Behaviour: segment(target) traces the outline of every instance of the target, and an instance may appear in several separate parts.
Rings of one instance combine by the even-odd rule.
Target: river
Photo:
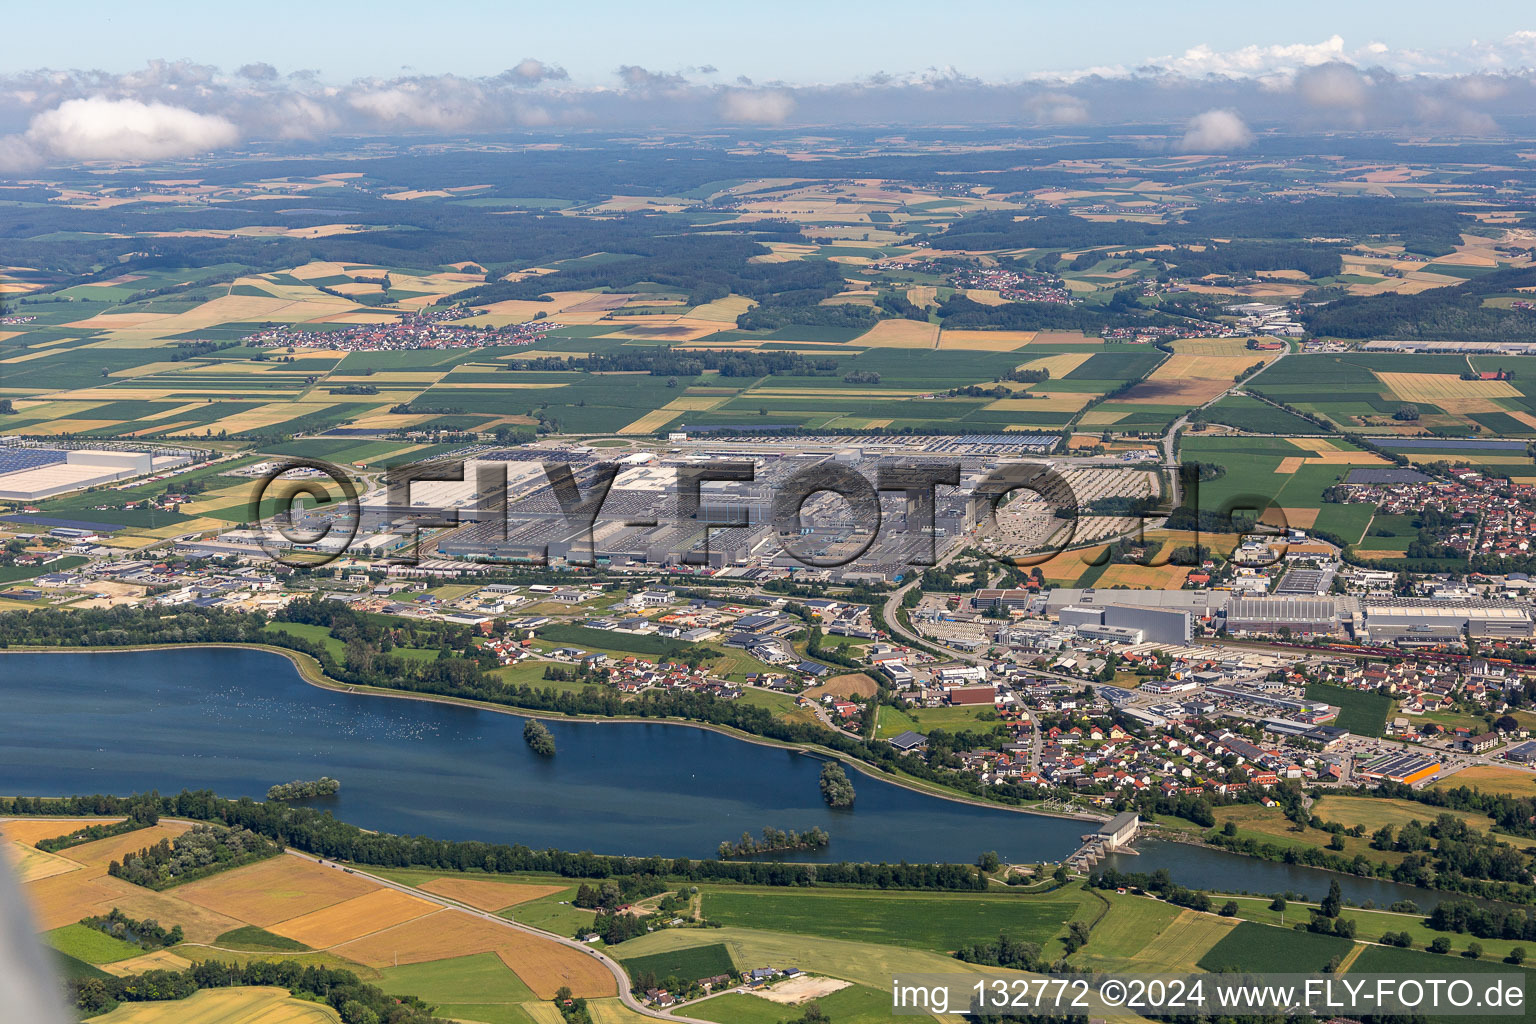
[[[391,832],[623,854],[708,857],[722,841],[769,826],[803,831],[818,825],[832,837],[827,850],[793,855],[796,860],[969,862],[988,849],[1013,862],[1056,861],[1075,849],[1087,823],[946,800],[855,772],[855,808],[830,810],[819,797],[820,759],[698,728],[665,723],[548,721],[559,752],[548,760],[532,753],[521,737],[524,718],[475,708],[338,692],[309,685],[286,658],[271,652],[221,647],[155,651],[4,655],[0,660],[0,793],[36,796],[209,788],[224,796],[262,798],[272,783],[330,775],[343,782],[339,795],[311,802],[358,826]],[[1114,858],[1121,870],[1167,869],[1183,884],[1269,892],[1288,889],[1316,896],[1337,876],[1350,899],[1381,904],[1408,897],[1431,906],[1432,893],[1176,844],[1145,842],[1143,855]]]

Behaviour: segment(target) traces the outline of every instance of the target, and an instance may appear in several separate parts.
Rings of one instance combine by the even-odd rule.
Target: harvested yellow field
[[[9,841],[31,845],[42,840],[69,835],[89,825],[111,824],[124,820],[118,818],[56,818],[10,819],[0,823],[0,835]]]
[[[86,329],[118,329],[151,326],[171,318],[176,314],[154,313],[102,313],[86,319],[62,325],[68,327],[78,327]]]
[[[1066,353],[1029,359],[1016,368],[1020,370],[1047,370],[1053,379],[1059,379],[1066,376],[1089,359],[1092,353],[1083,352],[1081,353]]]
[[[232,414],[210,424],[205,428],[215,434],[225,432],[232,434],[261,429],[288,420],[329,409],[335,402],[275,402]],[[377,400],[380,396],[370,396]]]
[[[632,435],[653,433],[670,423],[679,416],[680,411],[666,408],[661,408],[647,413],[623,427],[617,433],[621,435]]]
[[[730,324],[734,324],[739,316],[745,313],[756,305],[755,301],[740,295],[732,294],[724,298],[698,306],[689,311],[687,315],[691,319]]]
[[[1340,451],[1319,453],[1307,457],[1304,461],[1308,464],[1335,465],[1378,465],[1385,464],[1386,460],[1372,453]]]
[[[98,1024],[338,1024],[340,1016],[327,1005],[293,998],[286,989],[271,987],[238,987],[201,990],[184,1000],[124,1003],[110,1013],[92,1019]]]
[[[1330,440],[1326,438],[1286,438],[1288,442],[1294,446],[1313,453],[1321,454],[1338,452],[1342,450]]]
[[[1464,786],[1470,789],[1478,789],[1488,793],[1506,793],[1520,797],[1536,797],[1536,773],[1511,766],[1475,765],[1437,780],[1430,785],[1433,789],[1453,789]]]
[[[561,985],[568,985],[576,996],[595,997],[617,994],[613,978],[599,962],[578,950],[458,910],[444,909],[428,916],[372,934],[332,950],[336,954],[374,968],[394,964],[420,963],[484,952],[495,952],[542,1000],[551,998]]]
[[[73,923],[96,912],[110,910],[112,905],[113,890],[102,884],[103,879],[90,878],[85,871],[76,871],[39,879],[26,884],[23,894],[32,911],[34,922],[39,930],[49,930]]]
[[[906,292],[906,297],[908,301],[920,307],[924,307],[935,303],[937,290],[935,286],[916,285],[908,288]]]
[[[191,825],[177,822],[167,822],[121,835],[85,844],[60,851],[60,855],[83,865],[91,877],[105,875],[109,864],[113,860],[119,860],[146,847],[158,844],[163,839],[173,840],[187,830]]]
[[[167,950],[161,949],[110,964],[100,965],[100,969],[120,977],[152,970],[182,971],[192,966],[192,962]]]
[[[701,396],[685,396],[669,402],[662,408],[679,411],[707,411],[717,408],[729,399],[726,397]]]
[[[417,887],[422,890],[452,899],[481,910],[497,911],[506,907],[524,903],[563,891],[561,886],[511,883],[490,880],[445,877],[434,879]]]
[[[1157,567],[1127,564],[1114,564],[1105,570],[1094,585],[1098,587],[1111,588],[1122,586],[1131,589],[1173,590],[1179,588],[1190,571],[1190,567],[1171,564]]]
[[[1526,412],[1509,411],[1507,414],[1522,423],[1536,430],[1536,416]]]
[[[1239,923],[1236,919],[1216,917],[1185,909],[1145,947],[1132,960],[1148,972],[1197,972],[1196,962]]]
[[[1094,409],[1083,414],[1078,421],[1081,426],[1106,426],[1115,423],[1129,415],[1129,412]]]
[[[1386,387],[1393,397],[1405,402],[1431,404],[1462,413],[1504,411],[1504,406],[1493,400],[1520,397],[1520,393],[1509,381],[1468,381],[1451,374],[1425,374],[1373,371]]]
[[[211,943],[217,936],[248,923],[183,900],[179,896],[179,887],[164,893],[155,892],[108,875],[95,880],[95,885],[109,894],[111,905],[121,909],[130,916],[139,919],[149,919],[182,925],[188,941]]]
[[[59,353],[52,349],[47,349],[39,351],[28,351],[21,355],[13,356],[0,361],[0,363],[9,364],[16,364],[23,363],[45,358]]]
[[[63,857],[37,850],[23,843],[5,843],[0,849],[0,861],[4,861],[20,882],[25,883],[81,869],[80,865]]]
[[[425,900],[388,888],[380,888],[361,896],[269,926],[269,930],[318,949],[325,949],[435,912],[438,906]]]
[[[1019,398],[997,399],[982,407],[989,411],[1030,412],[1074,412],[1082,408],[1094,396],[1083,393],[1063,393],[1031,392],[1031,394],[1038,394],[1038,398]]]
[[[1039,332],[1026,331],[946,330],[941,333],[939,345],[939,349],[965,349],[983,351],[1011,351],[1035,341]]]
[[[1306,460],[1303,457],[1297,456],[1283,458],[1276,468],[1274,473],[1288,475],[1293,474],[1301,467]]]
[[[553,1003],[529,1001],[518,1005],[524,1014],[535,1024],[565,1024],[565,1019]],[[593,1009],[596,1003],[588,1003],[588,1010],[595,1022],[597,1018]],[[753,256],[752,260],[760,259]]]
[[[936,347],[940,332],[937,325],[902,319],[879,320],[873,328],[850,343],[859,346],[911,349],[931,349]]]
[[[262,927],[363,895],[375,889],[376,885],[334,868],[323,867],[298,857],[283,855],[177,887],[176,892],[180,899]]]
[[[1004,299],[996,289],[966,289],[964,293],[967,298],[984,305],[1002,305],[1008,301]]]
[[[1320,511],[1319,508],[1288,508],[1281,508],[1286,524],[1303,529],[1309,529],[1313,526]]]
[[[649,1024],[653,1019],[629,1009],[617,997],[590,1001],[586,1005],[595,1024]],[[549,1024],[559,1024],[556,1020]]]

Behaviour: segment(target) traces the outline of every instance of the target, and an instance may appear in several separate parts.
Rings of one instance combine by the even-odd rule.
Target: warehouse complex
[[[190,461],[191,455],[152,451],[39,448],[6,446],[0,449],[0,499],[25,502],[40,500],[73,491],[148,475],[184,465]]]

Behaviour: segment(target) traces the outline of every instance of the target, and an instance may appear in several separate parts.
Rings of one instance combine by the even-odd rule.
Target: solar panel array
[[[65,461],[68,454],[60,449],[0,449],[0,475],[32,469]]]

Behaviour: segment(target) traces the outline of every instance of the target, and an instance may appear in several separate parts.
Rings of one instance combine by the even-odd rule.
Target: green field
[[[817,891],[780,891],[766,892],[706,890],[703,916],[712,921],[757,929],[899,945],[947,953],[966,943],[993,940],[1001,933],[1043,945],[1064,929],[1067,921],[1083,914],[1083,894],[1064,890],[1046,898],[958,895],[947,896],[828,893]]]
[[[223,933],[214,940],[214,945],[226,948],[247,951],[300,952],[309,951],[311,947],[292,939],[269,932],[257,926],[243,926]]]
[[[1247,971],[1289,973],[1305,973],[1319,971],[1333,958],[1347,955],[1352,945],[1350,939],[1266,926],[1245,921],[1208,951],[1197,963],[1205,971]]]
[[[417,996],[434,1007],[434,1016],[493,1024],[524,1024],[532,1019],[519,1004],[538,1002],[537,996],[493,953],[482,953],[449,959],[382,969],[378,984],[386,993]]]
[[[688,1006],[685,1015],[722,1024],[778,1024],[799,1018],[805,1010],[799,1006],[787,1006],[750,994],[728,993]],[[859,985],[853,985],[814,1001],[834,1024],[885,1024],[892,1019],[890,992]]]
[[[142,955],[146,951],[137,945],[116,938],[96,929],[78,923],[65,926],[46,933],[45,941],[58,952],[89,964],[108,964]]]
[[[1500,962],[1496,957],[1473,960],[1457,955],[1443,955],[1420,951],[1371,945],[1365,948],[1349,968],[1347,975],[1386,974],[1414,977],[1496,974],[1514,974],[1523,976],[1527,1001],[1536,987],[1536,972]],[[1512,1015],[1476,1014],[1440,1018],[1468,1024],[1511,1024],[1514,1020],[1529,1019],[1530,1014],[1528,1008],[1525,1013]],[[1455,936],[1454,946],[1458,953],[1465,948],[1467,936]],[[1480,996],[1482,987],[1473,982]]]
[[[732,960],[729,949],[722,943],[633,957],[618,956],[632,979],[643,974],[652,974],[659,980],[674,977],[686,981],[693,981],[731,972],[738,969]]]
[[[1356,734],[1378,737],[1383,736],[1387,717],[1392,709],[1392,699],[1383,694],[1365,692],[1313,682],[1306,687],[1306,699],[1328,702],[1340,708],[1338,720],[1332,724]]]

